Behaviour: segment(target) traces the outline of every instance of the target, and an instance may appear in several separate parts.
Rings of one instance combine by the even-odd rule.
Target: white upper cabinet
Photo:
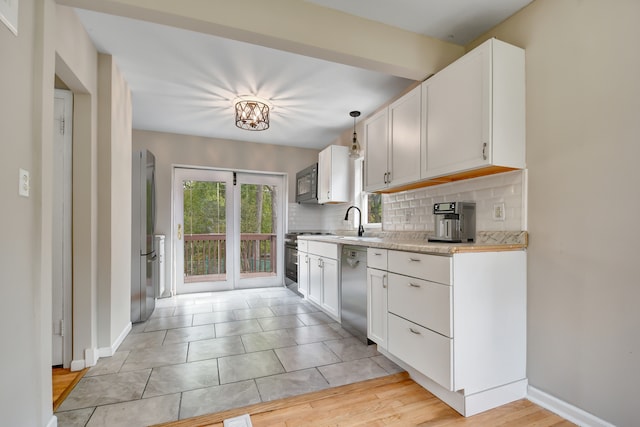
[[[374,115],[365,122],[365,191],[378,191],[405,185],[420,180],[421,166],[420,161],[424,135],[422,128],[422,87],[418,86],[383,110]]]
[[[389,160],[390,168],[388,178],[388,187],[395,187],[420,180],[421,165],[420,161],[423,137],[421,126],[422,121],[421,94],[422,88],[418,86],[389,106],[389,129],[390,133],[389,148]]]
[[[335,145],[332,145],[327,147],[319,153],[318,166],[318,203],[322,204],[333,203],[345,203],[350,201],[349,192],[349,162],[348,147]]]
[[[365,145],[365,158],[364,162],[365,170],[365,180],[364,187],[366,191],[377,191],[387,188],[387,181],[388,167],[387,163],[388,155],[389,128],[388,119],[388,109],[385,108],[366,120],[364,125]]]
[[[495,39],[490,39],[430,78],[423,83],[423,107],[426,111],[426,149],[422,158],[422,178],[431,178],[486,168],[494,168],[493,172],[525,167],[525,87],[524,50]]]

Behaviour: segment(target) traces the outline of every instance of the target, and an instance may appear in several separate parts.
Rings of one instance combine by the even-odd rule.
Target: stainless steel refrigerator
[[[145,150],[133,153],[132,170],[132,269],[131,292],[131,320],[133,323],[146,321],[155,307],[155,293],[157,277],[155,265],[158,261],[154,240],[156,212],[155,185],[155,156],[150,152]]]

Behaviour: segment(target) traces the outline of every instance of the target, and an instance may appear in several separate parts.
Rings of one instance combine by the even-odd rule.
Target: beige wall
[[[111,55],[100,54],[98,58],[99,97],[98,167],[99,171],[98,202],[99,221],[98,242],[99,263],[98,282],[99,348],[104,349],[111,349],[122,334],[128,330],[130,322],[131,288],[131,212],[132,114],[131,93]]]
[[[171,224],[171,182],[173,165],[181,165],[242,170],[284,173],[288,174],[288,195],[290,203],[295,201],[295,172],[317,161],[318,150],[252,143],[251,142],[218,140],[200,137],[134,130],[133,135],[133,150],[149,149],[156,157],[157,233],[166,235],[166,249],[171,248],[172,241]],[[173,277],[173,271],[167,262],[166,273],[167,280]]]
[[[638,224],[640,169],[637,164],[640,156],[640,51],[636,45],[640,37],[640,2],[633,0],[602,1],[598,0],[536,0],[533,4],[487,34],[526,48],[527,120],[527,163],[529,171],[528,328],[528,376],[531,385],[616,425],[637,425],[637,386],[640,381],[640,310],[640,278],[638,244],[640,233]]]
[[[0,51],[3,59],[0,63],[0,90],[2,97],[0,104],[0,139],[2,154],[0,158],[0,194],[3,204],[1,216],[4,229],[0,243],[0,283],[2,287],[2,297],[0,301],[0,338],[4,349],[0,355],[0,375],[3,379],[0,388],[0,410],[3,425],[44,425],[50,415],[44,406],[43,392],[51,383],[40,377],[44,359],[43,352],[51,352],[51,347],[41,342],[41,337],[46,334],[46,325],[50,325],[51,311],[41,313],[43,299],[48,298],[39,274],[42,259],[48,255],[41,253],[42,176],[40,171],[42,148],[38,133],[43,121],[37,121],[42,114],[42,75],[38,69],[43,67],[43,56],[39,53],[43,47],[41,18],[43,3],[37,6],[33,0],[20,1],[18,32],[17,38],[0,22]],[[29,198],[18,197],[18,168],[29,170],[32,184]]]
[[[97,52],[74,12],[67,7],[57,6],[55,20],[56,30],[56,73],[74,94],[73,145],[73,267],[73,359],[75,364],[82,364],[87,358],[94,359],[98,344],[98,237],[98,169],[97,142],[98,126],[98,83]]]

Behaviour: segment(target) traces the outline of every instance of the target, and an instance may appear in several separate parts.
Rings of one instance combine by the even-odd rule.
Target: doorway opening
[[[173,254],[175,273],[175,294],[217,291],[256,287],[280,286],[284,283],[283,265],[284,207],[285,176],[255,172],[237,172],[226,170],[200,169],[176,167],[174,171],[173,192]]]
[[[56,366],[66,368],[70,367],[72,356],[72,175],[72,135],[73,95],[71,91],[56,89],[54,96],[53,157],[52,235],[52,366]]]

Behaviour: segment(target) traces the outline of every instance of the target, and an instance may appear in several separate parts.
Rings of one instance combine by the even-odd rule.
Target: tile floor
[[[339,324],[287,288],[281,287],[184,295],[160,300],[148,321],[133,325],[132,330],[112,357],[100,359],[87,373],[61,405],[56,413],[59,427],[74,426],[142,426],[181,419],[323,389],[399,372],[400,368],[378,353],[374,345],[366,346],[341,328]]]

